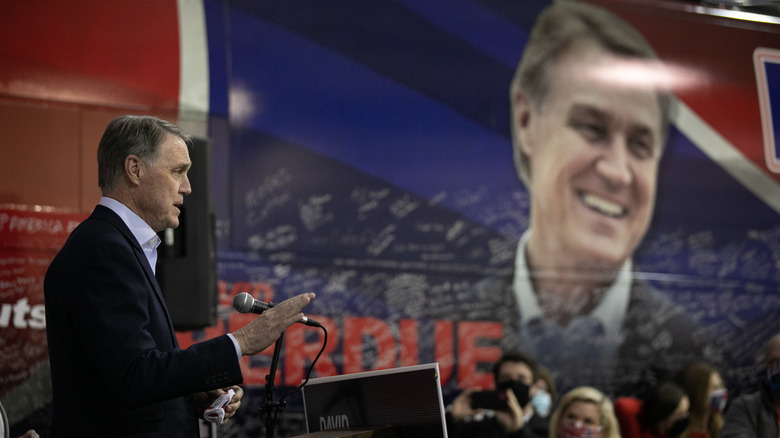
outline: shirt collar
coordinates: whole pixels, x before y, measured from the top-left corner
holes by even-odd
[[[616,278],[600,302],[589,315],[601,323],[606,335],[618,335],[622,326],[628,304],[632,277],[632,263],[629,258],[622,266]],[[517,249],[515,261],[515,269],[513,287],[520,313],[520,323],[524,325],[536,318],[545,319],[533,290],[525,255],[525,251],[531,234],[531,230],[527,230],[520,239]]]
[[[115,199],[104,196],[100,198],[99,204],[110,209],[119,216],[127,226],[142,248],[156,249],[160,242],[160,239],[155,231],[142,219],[128,207]]]

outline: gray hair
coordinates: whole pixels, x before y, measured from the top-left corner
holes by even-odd
[[[125,115],[116,118],[109,123],[100,141],[97,154],[98,162],[98,183],[104,195],[115,189],[121,178],[123,172],[125,159],[131,155],[135,155],[145,162],[152,163],[157,159],[159,148],[169,134],[179,137],[187,144],[191,144],[190,136],[184,132],[181,128],[174,124],[152,116],[146,116]]]

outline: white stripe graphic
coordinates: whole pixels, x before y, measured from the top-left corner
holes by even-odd
[[[179,102],[179,125],[192,135],[206,137],[208,133],[207,125],[209,109],[209,73],[208,52],[205,15],[202,0],[177,0],[180,44],[180,79]]]

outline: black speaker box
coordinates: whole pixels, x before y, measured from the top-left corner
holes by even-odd
[[[218,298],[217,285],[215,219],[214,208],[210,191],[210,162],[211,144],[209,139],[193,138],[190,150],[191,168],[188,174],[192,190],[190,195],[185,196],[179,219],[179,228],[163,230],[160,234],[162,242],[158,248],[158,258],[156,272],[157,278],[165,298],[169,312],[176,330],[191,330],[205,328],[216,324]]]

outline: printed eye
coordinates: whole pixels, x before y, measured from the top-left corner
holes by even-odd
[[[631,153],[636,157],[641,159],[645,159],[652,158],[655,152],[653,144],[648,139],[640,138],[636,138],[632,139],[629,139],[628,145]]]
[[[639,159],[648,159],[654,157],[660,147],[657,143],[656,138],[658,138],[657,132],[646,126],[634,126],[627,134],[627,143],[629,150],[629,152]]]
[[[591,142],[596,142],[606,138],[607,134],[607,130],[602,124],[582,121],[580,122],[572,122],[570,125],[587,140]]]

